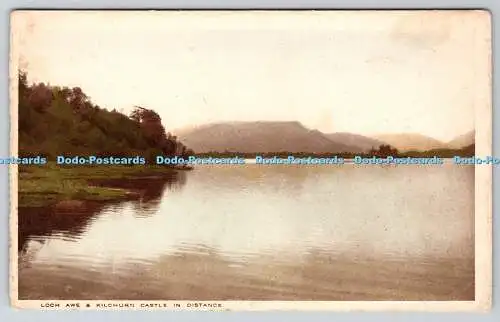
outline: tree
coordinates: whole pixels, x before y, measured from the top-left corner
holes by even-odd
[[[45,85],[44,83],[40,83],[32,86],[28,96],[28,103],[31,107],[39,112],[44,112],[50,107],[53,100],[53,93],[50,87]]]
[[[378,150],[373,148],[370,150],[369,154],[372,155],[381,157],[394,156],[399,154],[397,153],[399,153],[397,149],[393,148],[389,145],[384,145],[384,144],[379,146]]]
[[[104,156],[108,155],[133,156],[139,154],[153,156],[152,163],[157,154],[174,155],[176,151],[183,152],[183,148],[173,135],[167,135],[160,116],[155,111],[136,106],[130,117],[115,110],[111,111],[93,104],[90,98],[78,87],[53,86],[44,83],[34,84],[29,84],[27,74],[19,69],[18,82],[18,94],[19,102],[18,107],[19,151],[26,155],[38,154],[48,156],[55,156],[63,151],[69,155],[76,155],[88,153]]]
[[[20,70],[18,70],[18,90],[19,96],[23,96],[26,93],[28,89],[27,74],[24,72]]]
[[[130,115],[130,119],[131,119],[139,123],[146,139],[151,147],[155,147],[161,149],[164,153],[169,154],[174,154],[175,152],[176,145],[174,140],[168,138],[164,127],[162,124],[161,118],[155,111],[144,108],[136,105]]]

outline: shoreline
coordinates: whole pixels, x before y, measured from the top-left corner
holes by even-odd
[[[139,167],[134,166],[58,166],[52,162],[40,167],[26,166],[19,166],[18,179],[18,207],[47,207],[61,205],[61,203],[66,206],[72,204],[89,201],[105,202],[135,200],[141,197],[140,189],[118,187],[109,184],[109,180],[129,180],[148,179],[167,180],[183,170],[170,167],[152,165]]]

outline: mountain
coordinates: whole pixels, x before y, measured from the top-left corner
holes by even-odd
[[[226,122],[209,124],[185,131],[177,131],[176,133],[180,141],[191,148],[197,153],[218,152],[239,152],[243,153],[266,152],[291,152],[296,153],[300,152],[311,153],[337,153],[341,152],[352,151],[354,148],[345,144],[331,141],[322,133],[316,130],[309,130],[300,123],[295,121],[286,122],[258,121],[256,122]]]
[[[440,141],[430,137],[420,134],[406,133],[404,134],[388,134],[373,136],[377,139],[387,143],[402,152],[411,151],[425,151],[429,150],[436,149],[446,148],[446,144]]]
[[[475,143],[475,130],[472,130],[455,138],[447,143],[448,147],[454,149],[458,149],[471,145]]]
[[[349,146],[353,149],[358,151],[350,151],[348,152],[356,152],[360,151],[367,152],[373,148],[377,149],[381,145],[388,144],[383,141],[371,138],[361,135],[352,133],[344,132],[338,132],[334,133],[324,134],[327,138],[334,142],[341,143]]]

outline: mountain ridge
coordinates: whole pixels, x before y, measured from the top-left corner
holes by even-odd
[[[402,152],[415,151],[426,151],[436,149],[441,149],[446,148],[446,144],[443,142],[432,137],[417,133],[398,133],[394,134],[380,134],[373,136],[375,139],[383,141],[397,149]]]
[[[332,133],[327,133],[325,134],[330,140],[338,142],[342,142],[350,146],[357,148],[363,152],[367,152],[372,149],[378,149],[380,145],[386,145],[387,143],[383,141],[372,138],[367,136],[349,132],[334,132]]]
[[[297,121],[230,121],[226,122],[214,122],[177,130],[176,134],[181,142],[192,148],[197,153],[220,152],[232,152],[251,153],[255,152],[330,153],[368,153],[372,148],[378,149],[380,145],[389,145],[401,152],[418,151],[425,151],[454,148],[459,149],[474,143],[472,131],[458,136],[449,142],[443,142],[432,137],[416,133],[381,134],[370,136],[347,132],[324,133],[316,129],[310,129]]]
[[[447,142],[447,145],[451,148],[458,149],[475,143],[475,130],[472,130],[458,136],[451,140]]]
[[[187,145],[197,153],[218,152],[239,152],[243,153],[262,152],[292,152],[325,153],[347,152],[353,150],[350,146],[328,139],[325,134],[317,130],[309,129],[297,121],[251,121],[247,122],[239,121],[237,122],[217,122],[199,126],[188,132],[183,134],[178,134],[180,141]]]

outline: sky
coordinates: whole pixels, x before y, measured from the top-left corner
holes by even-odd
[[[490,103],[488,99],[490,82],[490,32],[489,17],[483,12],[474,11],[362,12],[282,12],[53,12],[17,12],[12,15],[12,56],[27,73],[29,81],[81,88],[99,106],[129,113],[135,104],[159,112],[167,131],[215,122],[234,121],[298,121],[307,127],[325,132],[349,132],[367,135],[394,133],[419,133],[446,141],[473,129],[477,110]]]

